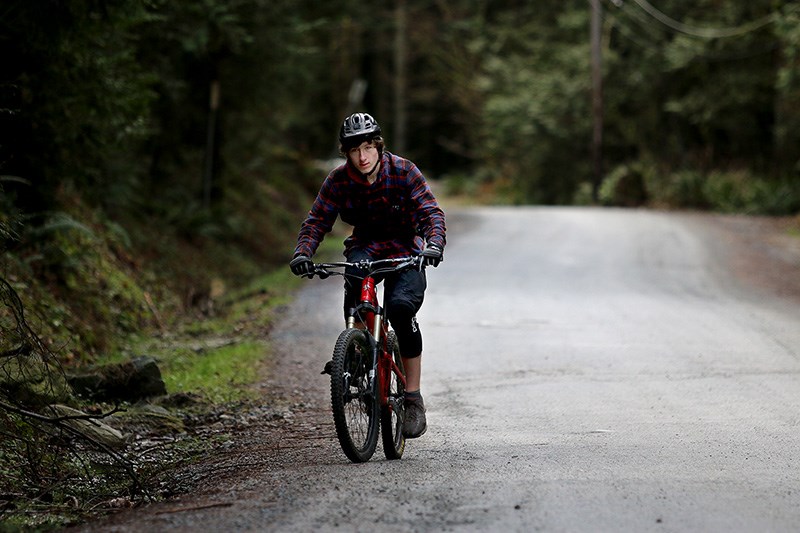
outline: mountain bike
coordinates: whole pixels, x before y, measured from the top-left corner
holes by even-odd
[[[404,397],[406,382],[397,336],[390,330],[385,310],[385,293],[383,306],[379,302],[376,277],[410,268],[421,268],[423,258],[418,256],[370,261],[325,263],[315,264],[311,278],[315,274],[323,278],[333,275],[347,276],[345,268],[356,267],[364,272],[359,299],[356,307],[348,311],[346,326],[337,339],[329,366],[331,382],[331,402],[337,438],[346,456],[353,462],[367,462],[376,450],[379,431],[382,436],[383,451],[387,459],[401,459],[405,448],[405,438],[402,431],[405,416]]]

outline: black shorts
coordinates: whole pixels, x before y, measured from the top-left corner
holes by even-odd
[[[407,308],[412,318],[422,306],[427,285],[425,270],[408,269],[395,273],[391,273],[376,277],[376,282],[383,280],[386,305],[387,309],[399,308]],[[345,318],[349,316],[350,310],[356,306],[360,293],[360,288],[364,275],[364,271],[356,268],[351,268],[346,270],[344,308]],[[349,262],[372,259],[367,253],[361,250],[354,250],[346,257]]]

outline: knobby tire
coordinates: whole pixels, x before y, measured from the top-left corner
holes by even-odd
[[[369,373],[372,367],[372,357],[369,343],[364,332],[357,329],[347,329],[340,334],[333,352],[331,374],[331,402],[337,437],[346,456],[353,462],[367,462],[376,450],[379,428],[379,412],[374,390],[370,390]]]

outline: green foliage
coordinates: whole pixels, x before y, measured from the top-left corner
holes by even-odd
[[[353,79],[368,81],[363,107],[379,115],[391,150],[393,127],[395,5],[365,10],[351,0],[320,3],[307,0],[205,0],[198,2],[29,2],[10,0],[2,7],[0,38],[7,61],[0,70],[0,228],[4,266],[41,306],[46,337],[61,345],[78,344],[66,353],[101,353],[122,336],[165,317],[192,310],[216,279],[242,285],[269,264],[281,264],[290,253],[293,233],[323,175],[311,159],[329,156]],[[800,10],[795,2],[668,2],[657,8],[684,26],[664,24],[633,3],[603,3],[604,167],[608,170],[601,201],[616,205],[651,205],[783,213],[796,209],[800,138]],[[459,177],[452,186],[472,201],[549,204],[588,201],[590,115],[589,8],[577,1],[546,5],[459,0],[446,3],[408,2],[407,65],[408,154],[428,172]],[[210,110],[212,87],[219,87],[218,109]],[[713,28],[741,28],[728,35]],[[43,279],[48,286],[38,290],[34,279]]]
[[[705,177],[699,172],[692,170],[680,170],[666,175],[660,181],[657,176],[650,180],[656,205],[668,206],[682,208],[705,208],[709,207],[704,187]]]
[[[731,171],[714,171],[707,175],[698,171],[686,169],[667,174],[649,172],[645,181],[651,204],[658,206],[699,209],[710,209],[721,212],[781,216],[793,214],[800,210],[800,183],[793,180],[764,178],[743,169]],[[612,188],[613,178],[604,183],[604,188]]]
[[[247,386],[256,381],[259,365],[264,359],[267,352],[266,345],[258,342],[243,342],[197,352],[191,351],[184,352],[171,359],[164,369],[164,379],[168,390],[197,393],[215,403],[238,401],[247,398]]]
[[[719,168],[745,168],[757,174],[780,176],[788,170],[784,163],[774,159],[777,124],[797,114],[793,111],[781,118],[774,107],[781,101],[778,90],[781,64],[777,51],[781,29],[797,7],[788,2],[783,10],[774,2],[764,1],[754,2],[698,2],[691,5],[679,2],[662,2],[658,8],[684,25],[660,23],[632,3],[606,7],[611,17],[610,70],[607,75],[607,128],[612,158],[622,149],[630,155],[656,158],[667,174],[689,167],[703,173]]]
[[[715,210],[732,213],[741,213],[767,215],[786,215],[796,213],[800,208],[800,183],[784,180],[776,181],[757,177],[743,171],[735,172],[725,172],[715,171],[710,174],[704,186],[703,190],[710,204]]]
[[[329,156],[354,78],[368,81],[363,107],[379,115],[391,150],[393,127],[395,5],[364,10],[351,0],[320,3],[307,0],[164,1],[99,3],[9,0],[2,9],[0,37],[6,59],[0,77],[0,237],[4,245],[3,264],[41,306],[45,336],[72,353],[100,353],[130,331],[193,309],[216,279],[242,285],[269,264],[282,264],[290,253],[292,237],[323,175],[311,158]],[[635,3],[603,3],[604,167],[609,170],[601,193],[604,204],[651,205],[783,213],[796,209],[800,138],[800,12],[795,2],[669,2],[657,7],[685,27],[682,31],[656,20]],[[584,1],[545,5],[459,0],[446,3],[408,2],[408,153],[427,173],[457,176],[451,186],[472,201],[556,203],[588,202],[590,132],[589,9]],[[734,36],[685,28],[745,28]],[[216,115],[209,112],[211,86],[221,89]],[[753,179],[735,178],[725,169],[737,169]],[[205,179],[210,179],[210,204],[204,195]],[[46,280],[40,297],[34,279]]]
[[[588,88],[588,77],[581,75],[589,70],[585,43],[576,43],[574,35],[583,33],[578,27],[587,20],[584,14],[564,9],[564,13],[551,13],[552,18],[532,17],[517,21],[518,25],[509,27],[508,20],[488,29],[486,36],[477,36],[475,41],[483,56],[483,73],[477,82],[486,95],[483,117],[483,161],[497,179],[510,181],[518,196],[517,202],[564,203],[570,200],[580,178],[586,175],[586,159],[575,155],[585,154],[586,143],[575,146],[574,139],[589,139],[588,101],[584,96]]]
[[[599,193],[599,200],[604,205],[628,207],[638,207],[644,205],[648,199],[648,194],[646,186],[646,177],[642,169],[635,165],[621,165],[606,176]]]
[[[0,490],[6,497],[13,496],[13,504],[7,505],[0,512],[0,531],[49,531],[66,527],[85,515],[96,502],[111,495],[130,492],[130,480],[123,469],[98,453],[88,453],[70,440],[69,435],[54,427],[50,427],[0,409],[0,432],[5,437],[0,440]]]
[[[311,154],[328,155],[354,78],[369,81],[364,105],[379,114],[389,134],[395,122],[391,107],[394,77],[391,61],[394,7],[388,5],[350,15],[358,5],[349,0],[325,3],[257,0],[174,2],[68,3],[7,1],[0,29],[12,60],[1,81],[19,89],[27,122],[19,168],[36,178],[35,204],[50,209],[54,190],[66,180],[76,183],[90,201],[114,212],[115,218],[155,216],[180,226],[180,233],[224,240],[237,232],[232,214],[259,191],[258,182],[283,183],[286,175],[302,175],[299,185],[313,189],[302,162]],[[589,13],[585,2],[568,2],[546,6],[522,6],[515,2],[474,3],[462,0],[444,5],[409,1],[408,53],[409,153],[434,173],[490,175],[508,189],[515,202],[567,203],[589,175]],[[666,25],[634,3],[604,3],[605,167],[610,169],[640,157],[654,157],[670,172],[691,166],[701,172],[733,165],[769,176],[791,176],[798,161],[798,10],[795,2],[680,2],[672,0],[657,7],[683,27]],[[208,211],[201,198],[204,163],[212,162],[214,210]],[[209,92],[213,82],[222,88],[218,120],[210,133]],[[741,28],[734,33],[714,28]]]
[[[798,7],[795,2],[760,2],[661,2],[657,8],[675,21],[671,24],[658,20],[635,3],[603,3],[604,167],[610,169],[606,194],[618,186],[618,168],[641,158],[666,178],[648,177],[654,187],[651,199],[667,205],[702,207],[710,205],[703,193],[704,176],[717,169],[740,168],[765,178],[767,185],[793,195],[794,188],[778,184],[797,178],[800,142],[797,138],[800,103],[798,87]],[[483,114],[480,167],[511,187],[518,202],[560,203],[584,196],[581,186],[589,181],[588,146],[590,124],[588,16],[586,4],[566,3],[544,9],[534,16],[517,6],[496,5],[492,18],[479,10],[473,17],[482,22],[469,41],[478,63],[471,83],[481,89]],[[774,212],[788,208],[792,200],[777,210],[766,194],[741,193],[767,202],[759,211]]]
[[[781,55],[778,65],[776,84],[775,123],[776,162],[784,169],[784,174],[796,176],[800,169],[800,99],[800,12],[790,4],[784,7],[784,15],[776,24],[776,36],[780,39],[781,47]]]
[[[114,225],[108,228],[98,224],[93,229],[63,211],[46,216],[43,224],[28,233],[30,253],[26,258],[27,266],[42,278],[50,280],[66,308],[62,312],[52,309],[50,323],[55,331],[62,325],[71,332],[70,349],[86,355],[108,348],[114,341],[114,336],[137,330],[147,325],[150,318],[143,289],[129,268],[120,259],[120,254],[124,254],[124,237]]]
[[[51,202],[56,185],[71,180],[95,200],[103,199],[112,190],[107,187],[109,164],[117,157],[123,157],[130,144],[145,137],[148,130],[148,107],[156,95],[148,88],[154,76],[142,69],[130,44],[145,16],[142,4],[130,3],[93,7],[77,2],[35,2],[12,1],[5,3],[0,32],[11,47],[9,57],[16,58],[3,72],[3,81],[19,88],[21,95],[21,109],[29,122],[18,125],[21,130],[13,165],[27,174],[26,178],[36,178],[36,194],[45,202]],[[135,166],[129,166],[126,180],[134,179]]]

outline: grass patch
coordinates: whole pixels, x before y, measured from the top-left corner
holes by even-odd
[[[168,333],[152,336],[139,334],[129,336],[125,347],[117,353],[108,355],[102,363],[117,362],[144,354],[154,357],[158,362],[168,393],[195,393],[213,404],[245,401],[254,397],[251,385],[263,377],[264,364],[269,362],[270,350],[268,336],[281,309],[291,301],[292,295],[302,280],[292,275],[288,267],[272,270],[242,286],[219,295],[214,303],[212,316],[198,316],[174,322]]]
[[[792,237],[796,238],[800,238],[800,215],[796,215],[791,221],[787,230],[787,234]]]
[[[178,391],[196,393],[215,403],[225,403],[253,399],[248,387],[258,379],[258,368],[268,353],[268,348],[265,343],[253,340],[244,341],[200,351],[180,350],[167,362],[162,370],[162,376],[169,392]]]

